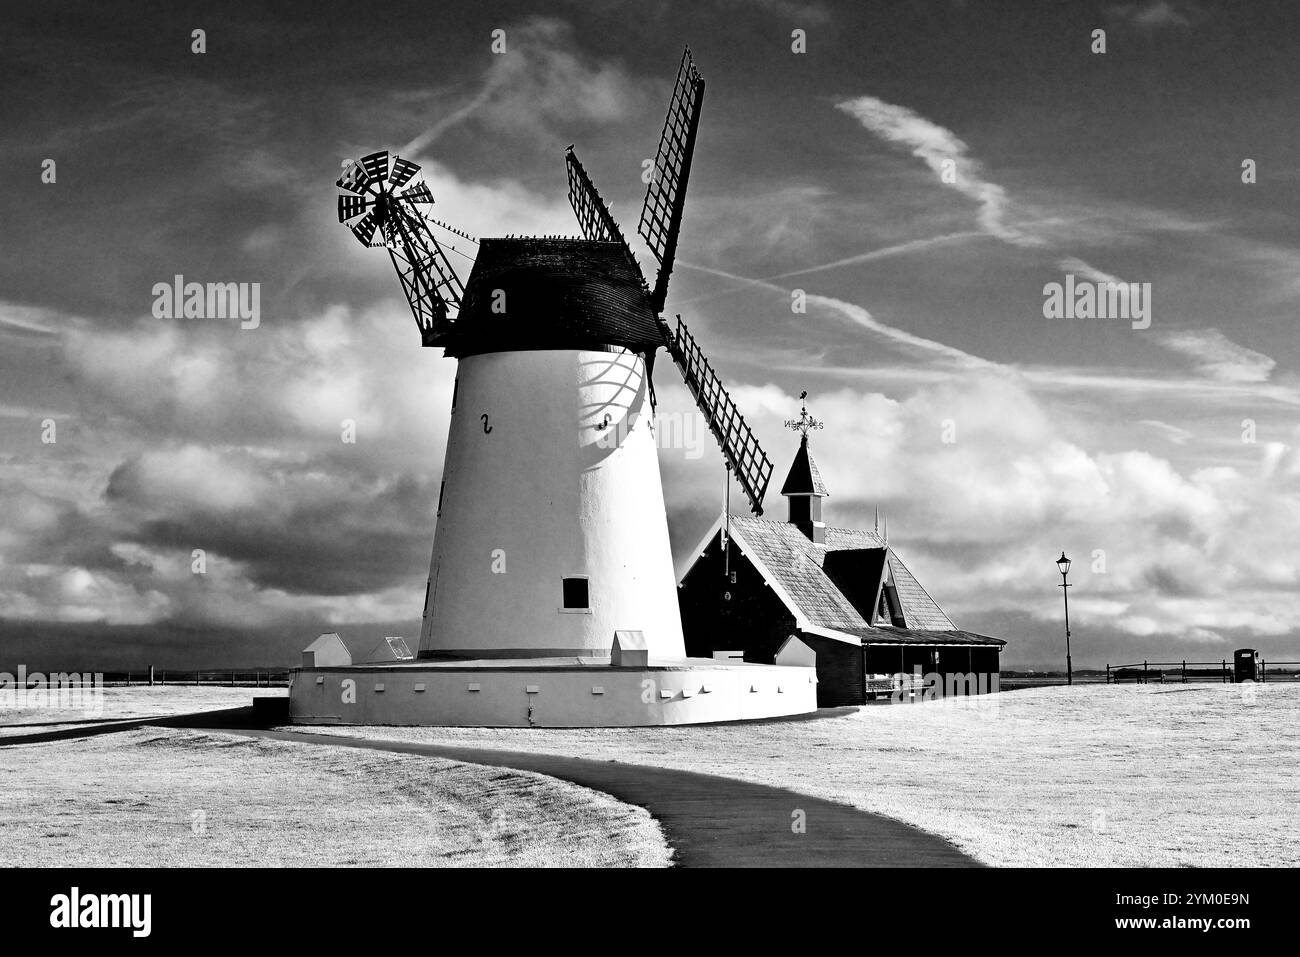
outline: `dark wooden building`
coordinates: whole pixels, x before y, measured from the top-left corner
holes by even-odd
[[[794,635],[816,653],[819,707],[864,703],[869,694],[910,684],[918,676],[937,676],[929,682],[943,693],[971,694],[996,688],[1003,640],[959,630],[914,577],[879,530],[864,531],[827,527],[821,517],[821,500],[829,495],[809,451],[806,434],[781,491],[789,503],[789,521],[781,522],[741,516],[720,517],[698,549],[678,588],[687,655],[706,658],[722,652],[742,652],[745,661],[772,663],[781,644]]]

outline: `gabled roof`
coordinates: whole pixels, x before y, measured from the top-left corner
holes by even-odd
[[[915,629],[932,630],[944,630],[956,628],[954,624],[939,607],[891,549],[888,560],[893,579],[907,627]]]
[[[303,650],[305,652],[315,652],[342,648],[344,651],[348,651],[346,644],[338,633],[322,633]]]
[[[581,238],[483,238],[466,286],[455,329],[447,343],[447,355],[459,357],[484,352],[622,346],[640,353],[663,345],[663,337],[642,276],[622,243],[590,241]]]
[[[868,623],[873,621],[881,583],[885,576],[888,551],[886,547],[827,549],[823,564],[823,570]]]
[[[800,446],[779,494],[786,495],[814,495],[825,498],[829,494],[808,448],[807,436],[803,436]]]
[[[809,623],[831,628],[866,627],[870,624],[824,570],[826,550],[846,545],[850,547],[882,547],[883,543],[868,534],[827,527],[825,545],[814,543],[794,524],[732,515],[731,522],[732,534],[742,552],[763,569],[770,582],[776,582],[788,597],[786,603],[796,615]]]
[[[1002,640],[960,631],[919,583],[891,547],[875,532],[827,527],[824,544],[812,541],[794,524],[731,515],[730,528],[736,547],[752,562],[794,616],[799,627],[854,641],[932,644],[1005,644]],[[872,625],[870,618],[878,600],[880,587],[887,573],[894,583],[904,621],[902,627]],[[722,521],[721,517],[704,542],[705,547],[716,537]]]

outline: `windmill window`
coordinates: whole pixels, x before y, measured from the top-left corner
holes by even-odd
[[[436,517],[441,515],[443,494],[445,487],[445,480],[440,483],[439,497],[436,514]]]
[[[458,376],[454,379],[453,394],[451,402],[451,411],[454,412],[456,408],[457,402],[459,380]]]
[[[573,610],[584,610],[589,608],[589,583],[587,577],[567,577],[562,579],[562,586],[563,608]]]

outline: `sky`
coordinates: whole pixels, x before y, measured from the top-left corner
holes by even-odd
[[[778,490],[799,438],[784,427],[806,389],[830,525],[869,528],[879,507],[894,547],[960,628],[1005,638],[1004,669],[1064,667],[1059,552],[1070,554],[1072,648],[1076,669],[1138,660],[1218,660],[1247,645],[1272,660],[1300,660],[1300,351],[1294,334],[1300,303],[1300,6],[1283,2],[915,0],[884,4],[767,0],[511,3],[264,3],[260,7],[168,2],[0,4],[6,47],[0,165],[6,187],[0,309],[0,668],[284,667],[322,630],[363,641],[418,632],[456,363],[420,340],[389,262],[336,224],[334,181],[346,159],[387,148],[420,164],[439,217],[475,236],[578,233],[565,193],[564,148],[571,143],[631,237],[682,48],[689,43],[708,85],[668,309],[686,320],[776,465],[766,516],[785,517]],[[723,461],[712,444],[660,450],[674,558],[683,563],[723,507]],[[260,321],[156,317],[154,284],[185,281],[259,283]],[[1077,284],[1122,281],[1147,291],[1150,323],[1046,312],[1047,289],[1071,276]],[[694,408],[670,363],[655,366],[662,411]],[[465,279],[474,245],[458,241],[452,258]]]

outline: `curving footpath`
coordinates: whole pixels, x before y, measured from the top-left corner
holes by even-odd
[[[624,763],[539,754],[285,731],[222,727],[223,732],[311,744],[435,756],[469,763],[541,773],[606,793],[623,802],[644,807],[662,826],[678,867],[968,867],[981,865],[945,840],[898,821],[841,804],[778,788],[712,775]],[[804,812],[805,833],[796,833],[793,824],[798,810]]]

